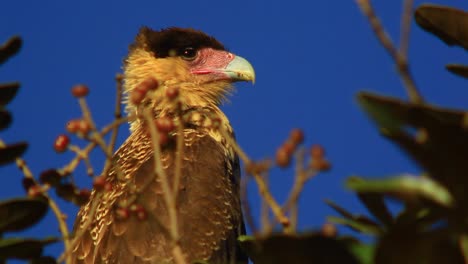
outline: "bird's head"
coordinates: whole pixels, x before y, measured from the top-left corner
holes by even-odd
[[[227,51],[220,42],[200,31],[190,29],[170,28],[157,31],[144,27],[139,32],[134,43],[130,47],[130,52],[125,61],[125,81],[124,85],[126,92],[130,92],[147,78],[156,78],[161,86],[146,98],[146,104],[150,104],[155,110],[162,110],[166,107],[164,98],[165,90],[171,87],[177,87],[180,92],[180,101],[186,107],[217,107],[231,90],[231,83],[238,81],[254,81],[255,73],[250,63],[245,59]],[[131,111],[136,108],[128,101],[127,110]]]

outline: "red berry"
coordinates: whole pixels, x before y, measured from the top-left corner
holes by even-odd
[[[88,95],[89,91],[89,89],[86,85],[80,84],[79,85],[75,85],[72,89],[72,95],[78,98],[80,98]]]
[[[93,187],[97,192],[104,190],[107,182],[104,176],[97,176],[99,177],[95,177],[93,181]]]
[[[147,213],[145,208],[141,205],[137,204],[134,204],[130,206],[130,211],[140,220],[146,220],[147,218]]]
[[[283,168],[288,167],[291,161],[291,155],[285,148],[281,147],[277,150],[276,155],[276,163],[278,166]]]
[[[88,202],[91,195],[91,191],[87,189],[81,189],[76,197],[76,203],[81,206],[87,203]]]
[[[281,147],[290,157],[294,152],[296,148],[296,145],[291,143],[292,142],[285,142]]]
[[[156,119],[155,123],[158,130],[158,131],[166,133],[168,133],[174,130],[175,126],[173,120],[167,117],[162,117],[157,119]]]
[[[66,130],[70,133],[76,133],[78,131],[79,127],[79,120],[74,119],[76,120],[71,120],[67,123],[66,128]]]
[[[36,186],[36,184],[32,178],[28,178],[26,177],[22,179],[22,183],[23,187],[26,192],[29,192],[29,189],[34,186]]]
[[[135,89],[130,92],[129,97],[130,102],[135,105],[139,105],[142,102],[146,95],[146,91],[142,91],[138,89]]]
[[[318,171],[327,171],[331,169],[331,164],[326,160],[322,158],[318,159],[312,159],[310,166],[314,169]]]
[[[38,185],[34,185],[29,188],[27,192],[28,192],[28,196],[33,197],[37,197],[41,195],[42,195],[42,191],[40,186]]]
[[[325,155],[325,151],[323,147],[320,145],[317,144],[312,146],[310,151],[312,159],[323,159]]]
[[[68,136],[62,134],[57,137],[54,143],[54,148],[56,152],[61,153],[68,149],[67,148],[70,142],[70,140]]]
[[[177,87],[168,87],[166,90],[166,95],[168,98],[168,99],[172,100],[176,99],[179,95],[179,88]]]
[[[104,186],[104,190],[106,191],[110,191],[114,188],[113,187],[112,183],[108,182],[106,182]]]
[[[155,90],[159,87],[159,83],[158,82],[155,78],[150,77],[146,79],[135,88],[142,91],[145,91],[145,93],[150,90]]]
[[[115,216],[117,220],[124,220],[128,219],[130,215],[130,210],[129,212],[128,208],[118,207],[115,210]]]
[[[60,197],[68,201],[72,201],[75,196],[75,188],[73,184],[68,183],[66,184],[61,184],[56,187],[56,194]]]
[[[86,120],[82,119],[78,121],[78,131],[84,135],[88,134],[91,129],[91,126]]]
[[[322,227],[322,234],[327,237],[336,237],[338,232],[336,226],[331,223],[325,223]]]
[[[302,143],[303,143],[304,139],[304,135],[303,130],[295,128],[297,129],[293,129],[290,133],[290,139],[293,144],[298,145]]]

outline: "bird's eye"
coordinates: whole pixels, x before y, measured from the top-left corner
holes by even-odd
[[[192,60],[196,58],[197,52],[194,48],[190,47],[187,47],[183,49],[180,55],[183,59],[188,60]]]

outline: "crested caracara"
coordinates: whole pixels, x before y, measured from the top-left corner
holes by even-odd
[[[226,50],[220,42],[200,31],[191,29],[171,28],[155,31],[146,27],[141,29],[130,49],[124,64],[124,89],[128,95],[149,77],[158,80],[159,88],[149,92],[140,104],[136,105],[130,100],[126,100],[126,109],[134,118],[130,125],[131,134],[114,155],[112,167],[104,177],[111,187],[101,191],[93,190],[90,201],[80,209],[75,224],[75,234],[79,236],[72,253],[72,263],[173,263],[173,241],[168,233],[169,217],[159,176],[155,174],[155,163],[152,139],[148,132],[147,122],[141,116],[141,108],[150,109],[155,120],[162,118],[180,119],[183,130],[174,129],[170,133],[171,139],[183,138],[181,170],[177,193],[176,208],[179,238],[177,242],[188,264],[198,260],[214,263],[247,263],[247,259],[240,251],[237,245],[237,237],[245,232],[242,216],[239,192],[239,182],[240,172],[238,158],[232,147],[216,126],[206,124],[206,120],[217,119],[228,134],[233,132],[228,120],[219,107],[232,88],[231,83],[238,81],[254,81],[254,70],[248,61]],[[175,176],[177,143],[169,143],[161,147],[160,160],[168,180],[172,183]],[[172,87],[177,87],[179,93],[177,107],[168,98],[166,90]],[[139,217],[134,212],[139,210],[144,213],[144,217]],[[178,131],[183,131],[183,136],[178,135]]]

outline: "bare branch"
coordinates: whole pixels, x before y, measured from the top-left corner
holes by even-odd
[[[385,30],[375,12],[369,0],[357,0],[357,3],[361,10],[368,19],[371,26],[376,36],[382,45],[387,51],[394,61],[397,67],[398,72],[407,91],[410,101],[416,104],[420,104],[425,103],[423,99],[417,88],[409,69],[408,62],[406,56],[398,51],[395,47],[391,39],[388,34]]]
[[[409,43],[411,24],[412,15],[412,11],[414,0],[405,0],[403,3],[403,9],[401,21],[400,32],[400,47],[399,49],[402,56],[407,58]]]
[[[175,201],[174,196],[171,189],[169,184],[169,180],[165,171],[164,171],[161,159],[160,135],[155,126],[153,117],[151,109],[146,108],[143,112],[143,117],[146,123],[150,133],[152,142],[153,148],[155,167],[154,172],[159,178],[161,182],[163,193],[164,199],[168,213],[169,217],[169,229],[171,237],[173,244],[172,254],[177,264],[185,264],[186,261],[179,244],[179,235],[177,215],[177,210]]]

